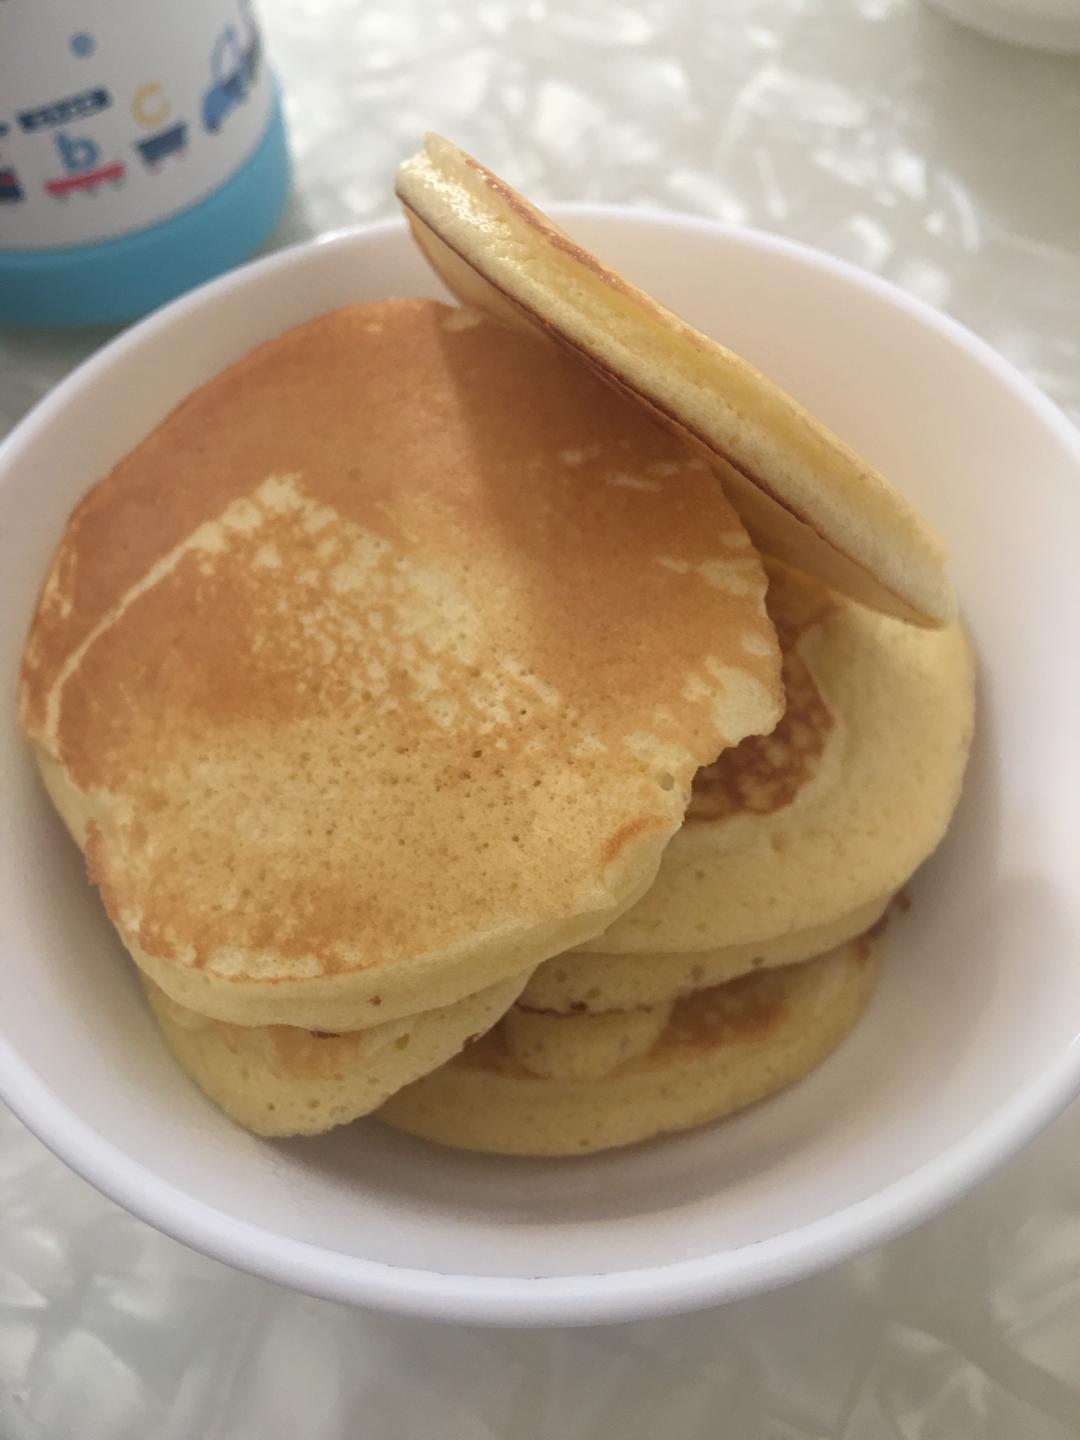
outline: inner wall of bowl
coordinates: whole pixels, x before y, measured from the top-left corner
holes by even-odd
[[[83,875],[81,860],[50,810],[9,717],[0,754],[6,801],[0,813],[0,1028],[7,1044],[52,1093],[46,1140],[73,1154],[68,1112],[146,1168],[148,1215],[157,1180],[248,1223],[349,1256],[452,1273],[507,1276],[593,1274],[656,1265],[755,1244],[817,1221],[931,1164],[997,1112],[1080,1032],[1077,904],[1070,896],[1077,839],[1073,814],[1078,686],[1075,648],[1062,621],[1076,613],[1079,588],[1072,553],[1080,519],[1067,447],[1000,375],[882,294],[785,248],[671,221],[592,214],[568,220],[571,230],[696,323],[759,363],[892,476],[947,536],[982,670],[978,737],[964,800],[948,843],[915,883],[913,910],[890,929],[883,983],[866,1019],[837,1055],[800,1086],[728,1123],[610,1155],[559,1162],[512,1161],[455,1154],[398,1136],[369,1120],[317,1140],[261,1143],[229,1124],[177,1071],[160,1044],[125,955]],[[52,406],[52,415],[9,458],[0,498],[0,593],[4,694],[13,698],[18,658],[37,588],[68,511],[87,486],[191,388],[261,339],[333,305],[396,293],[440,293],[401,232],[384,230],[287,256],[194,300]],[[15,1085],[11,1099],[25,1111],[30,1089]]]

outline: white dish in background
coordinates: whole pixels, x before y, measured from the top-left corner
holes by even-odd
[[[1032,48],[1070,53],[1080,51],[1080,0],[929,0],[932,4],[953,19],[997,40]]]
[[[0,447],[0,657],[7,716],[0,731],[0,1093],[43,1141],[97,1187],[160,1229],[231,1264],[327,1298],[441,1319],[522,1325],[600,1322],[693,1309],[788,1282],[880,1241],[940,1209],[1016,1149],[1080,1090],[1080,889],[1077,885],[1080,661],[1074,634],[1080,609],[1080,446],[1075,431],[1039,393],[971,334],[873,277],[787,242],[690,219],[593,207],[555,211],[573,233],[681,313],[759,364],[891,476],[945,534],[981,663],[979,726],[965,795],[947,844],[915,882],[913,909],[891,926],[881,989],[853,1037],[807,1081],[731,1121],[617,1153],[565,1161],[510,1161],[431,1148],[368,1121],[312,1141],[260,1142],[231,1124],[179,1073],[160,1042],[125,954],[40,786],[15,726],[13,699],[18,658],[38,587],[67,515],[80,495],[189,391],[261,340],[335,305],[392,294],[441,293],[397,222],[299,247],[240,270],[163,310],[112,343],[55,390]]]

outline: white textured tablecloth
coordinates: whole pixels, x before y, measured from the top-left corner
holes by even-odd
[[[995,1179],[913,1236],[778,1294],[685,1319],[595,1330],[520,1334],[447,1328],[350,1312],[238,1275],[163,1238],[95,1194],[0,1110],[0,1438],[10,1440],[550,1440],[695,1440],[699,1438],[1073,1440],[1080,1432],[1080,1110],[1075,1108]],[[1006,354],[1075,417],[1080,416],[1080,61],[1009,49],[965,32],[911,0],[262,0],[270,50],[285,83],[298,185],[278,243],[391,213],[391,172],[426,127],[448,132],[539,199],[594,200],[685,209],[794,236],[874,270],[960,318]],[[0,431],[105,337],[101,335],[0,337]]]

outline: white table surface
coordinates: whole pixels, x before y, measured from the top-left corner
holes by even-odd
[[[998,1175],[920,1231],[827,1274],[766,1297],[683,1319],[585,1331],[516,1333],[447,1328],[347,1311],[237,1274],[164,1238],[94,1193],[0,1108],[0,1438],[10,1440],[467,1440],[690,1440],[716,1436],[778,1440],[1072,1439],[1080,1434],[1080,1108],[1076,1107]],[[1000,349],[1076,418],[1080,416],[1080,60],[1026,52],[971,35],[914,0],[262,0],[270,50],[284,80],[297,172],[296,192],[275,244],[391,214],[391,173],[426,127],[447,132],[538,198],[607,201],[687,210],[794,236],[872,269],[955,315]],[[0,336],[0,432],[106,336]]]

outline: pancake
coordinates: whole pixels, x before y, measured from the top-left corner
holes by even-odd
[[[531,1074],[554,1080],[599,1078],[632,1059],[648,1053],[659,1040],[670,1019],[675,1001],[662,1001],[652,1005],[595,1014],[568,1014],[542,1011],[515,1004],[508,1009],[501,1023],[501,1038],[508,1056]]]
[[[654,1047],[597,1078],[548,1080],[531,1072],[508,1051],[502,1022],[445,1066],[398,1092],[377,1113],[378,1118],[402,1131],[452,1147],[509,1155],[577,1155],[632,1144],[664,1133],[685,1130],[736,1112],[801,1078],[833,1050],[853,1028],[872,992],[877,966],[876,943],[865,937],[821,957],[801,964],[746,977],[679,1000]],[[574,1017],[560,1022],[569,1025],[603,1024],[607,1017]]]
[[[443,1064],[499,1019],[520,990],[525,976],[512,977],[451,1005],[359,1031],[336,1034],[282,1026],[239,1026],[207,1019],[171,1001],[155,984],[143,977],[147,998],[170,1052],[199,1088],[230,1117],[255,1134],[266,1136],[312,1135],[323,1132],[371,1112],[397,1090]]]
[[[625,1012],[655,1007],[698,990],[719,985],[756,971],[802,962],[842,945],[871,929],[884,917],[891,897],[880,896],[831,922],[761,941],[698,952],[610,954],[571,952],[543,963],[532,973],[521,996],[520,1005],[535,1012],[553,1012],[559,1015],[597,1015],[612,1011]]]
[[[396,186],[418,244],[442,279],[463,303],[542,330],[700,447],[721,470],[728,494],[758,546],[861,602],[906,619],[933,626],[950,623],[956,610],[942,543],[901,494],[800,405],[739,356],[700,333],[603,264],[476,160],[438,135],[428,135],[422,150],[399,168]]]
[[[776,635],[762,605],[766,579],[744,531],[708,468],[634,406],[545,342],[429,301],[389,301],[333,312],[265,344],[195,393],[85,498],[72,517],[43,589],[23,660],[22,718],[52,797],[80,846],[112,920],[141,970],[179,1004],[228,1023],[355,1031],[450,1004],[597,934],[650,886],[666,842],[681,823],[696,769],[748,733],[771,730],[783,706]]]
[[[713,975],[758,956],[795,960],[881,909],[941,841],[958,802],[974,721],[974,668],[969,644],[959,623],[937,632],[918,628],[854,605],[774,561],[770,566],[769,610],[781,638],[788,707],[774,733],[728,750],[696,777],[686,821],[665,852],[656,881],[648,893],[584,950],[606,956],[678,957],[694,956],[689,973],[711,952],[721,952]],[[595,981],[582,954],[583,970],[570,972],[574,957],[559,957],[577,990],[612,984],[612,962],[598,964]],[[641,991],[635,1004],[683,989],[687,961],[676,958],[658,990]],[[539,979],[526,991],[528,1003],[538,1003]],[[625,983],[633,987],[642,967],[628,968]]]

